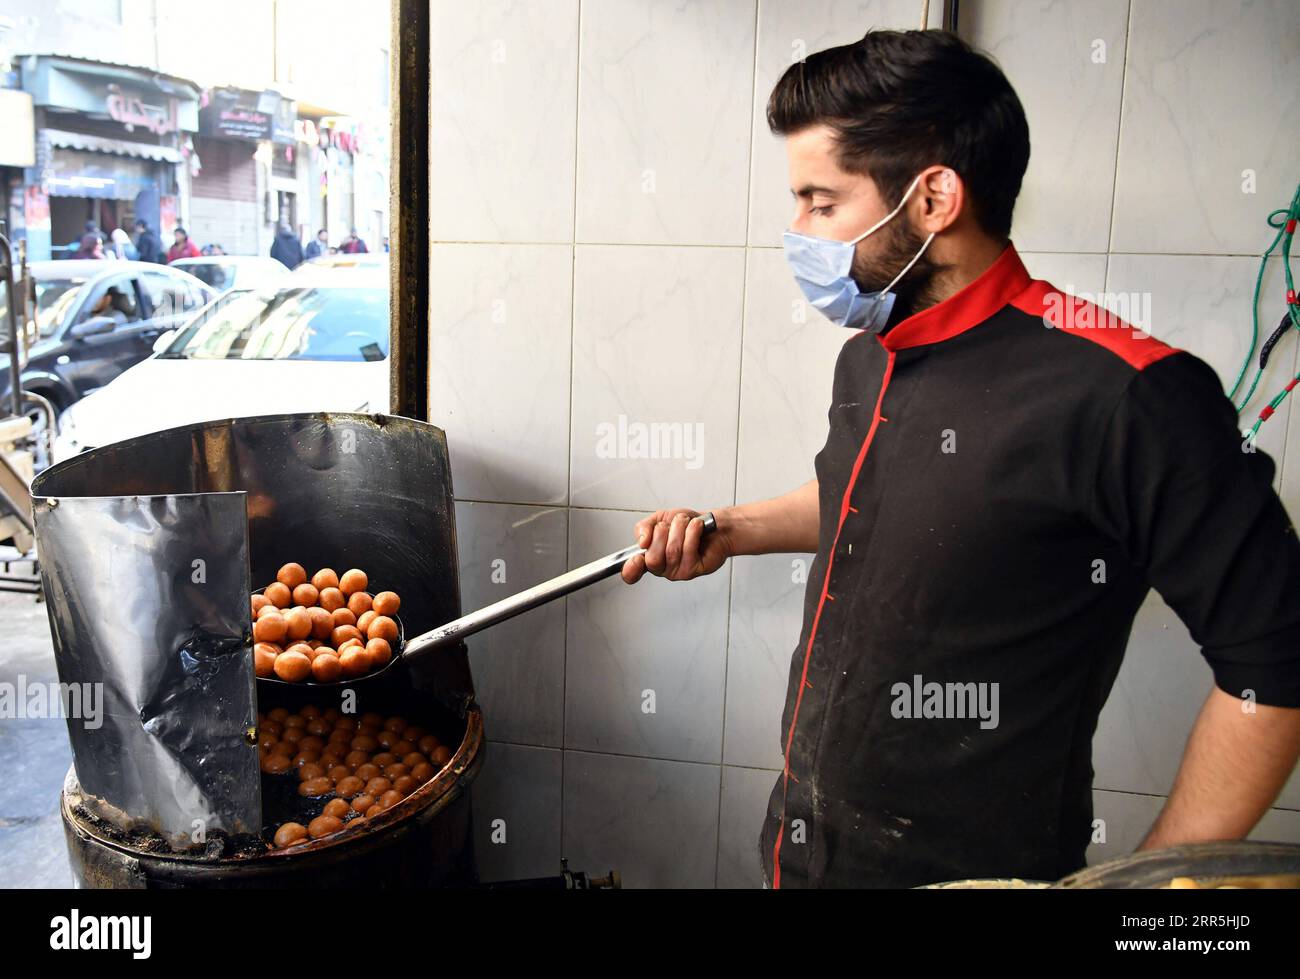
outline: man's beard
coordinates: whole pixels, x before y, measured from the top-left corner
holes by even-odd
[[[914,232],[903,215],[899,215],[902,219],[885,226],[879,233],[885,236],[880,253],[870,256],[857,252],[851,271],[852,277],[862,292],[867,293],[881,291],[910,263],[925,244],[926,237]],[[932,261],[927,250],[891,289],[897,297],[889,319],[890,326],[919,311],[935,304],[935,277],[946,267]]]

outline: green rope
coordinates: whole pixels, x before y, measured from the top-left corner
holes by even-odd
[[[1268,259],[1280,243],[1285,281],[1289,294],[1296,294],[1290,261],[1291,244],[1295,233],[1287,228],[1290,222],[1300,220],[1300,184],[1296,189],[1289,207],[1272,211],[1267,218],[1268,225],[1279,230],[1261,258],[1253,295],[1252,308],[1252,334],[1250,346],[1236,379],[1228,395],[1230,399],[1235,398],[1255,354],[1259,341],[1259,299]],[[1252,399],[1263,375],[1264,367],[1258,367],[1247,392],[1236,409],[1239,414]],[[1300,308],[1295,304],[1288,304],[1287,313],[1293,328],[1300,330]],[[1290,384],[1270,401],[1268,407],[1275,410],[1287,396],[1294,385]],[[1251,429],[1252,435],[1257,433],[1266,416],[1258,419]]]
[[[1260,271],[1255,278],[1255,293],[1251,305],[1251,345],[1227,397],[1235,398],[1255,355],[1256,348],[1260,342],[1260,293],[1269,259],[1277,245],[1282,243],[1282,273],[1286,278],[1288,295],[1296,295],[1295,281],[1291,274],[1291,242],[1296,232],[1287,227],[1294,221],[1300,221],[1300,185],[1297,185],[1290,207],[1277,209],[1268,216],[1269,228],[1279,229],[1268,248],[1260,258]],[[1273,397],[1251,427],[1251,438],[1257,437],[1261,426],[1278,409],[1300,380],[1300,373]],[[1264,373],[1264,365],[1259,365],[1251,382],[1251,386],[1236,409],[1238,416],[1251,401]],[[1291,320],[1291,327],[1300,331],[1300,307],[1295,303],[1287,303],[1287,319]]]

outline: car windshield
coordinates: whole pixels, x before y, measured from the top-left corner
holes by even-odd
[[[341,288],[304,287],[234,293],[204,309],[159,357],[164,359],[237,360],[377,361],[388,357],[388,289],[373,287]]]
[[[35,284],[37,303],[36,315],[41,337],[48,337],[57,331],[68,309],[74,302],[80,288],[85,282],[85,278],[52,278],[50,279],[38,279]],[[7,329],[9,296],[7,288],[0,288],[0,328]]]

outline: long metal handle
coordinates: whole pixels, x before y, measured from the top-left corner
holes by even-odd
[[[644,548],[634,545],[610,554],[406,641],[401,658],[408,660],[458,642],[468,636],[616,574],[631,557],[645,553]],[[716,529],[716,520],[711,512],[698,517],[704,524],[702,533],[706,535]]]

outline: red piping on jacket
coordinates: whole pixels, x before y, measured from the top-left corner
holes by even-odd
[[[794,733],[807,677],[811,654],[823,608],[829,597],[828,591],[835,553],[843,526],[852,508],[850,502],[855,485],[875,434],[882,419],[883,400],[892,375],[896,356],[894,350],[888,350],[888,356],[870,427],[857,456],[843,497],[835,538],[829,553],[824,581],[806,649],[801,678],[785,748],[783,784],[782,818],[774,846],[773,889],[780,888],[780,851],[784,832],[786,799],[788,795],[788,784],[791,777],[789,762]]]

